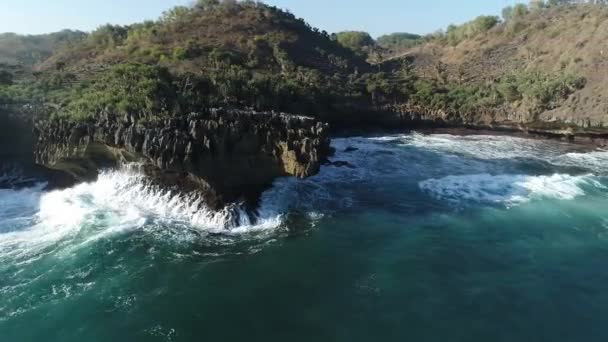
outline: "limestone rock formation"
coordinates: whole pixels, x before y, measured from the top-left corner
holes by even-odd
[[[278,177],[285,176],[307,177],[316,174],[330,152],[329,130],[327,125],[310,118],[284,114],[255,112],[239,110],[214,109],[181,117],[158,120],[137,119],[132,116],[118,117],[110,113],[101,113],[95,122],[79,123],[61,120],[48,120],[37,123],[35,129],[37,139],[34,153],[36,162],[46,167],[66,171],[80,180],[93,180],[101,169],[132,162],[141,163],[146,174],[163,185],[177,187],[185,191],[201,191],[210,206],[218,209],[229,203],[240,200],[253,200]]]

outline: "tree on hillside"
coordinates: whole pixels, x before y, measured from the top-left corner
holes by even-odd
[[[220,5],[220,1],[218,0],[197,0],[195,6],[195,7],[203,10],[207,10],[215,8],[219,6]]]
[[[521,4],[517,4],[514,6],[509,6],[503,9],[502,12],[502,16],[504,21],[509,21],[511,20],[520,18],[528,14],[528,7],[524,4],[519,3]],[[561,0],[556,0],[559,1]]]
[[[346,31],[335,34],[335,38],[338,43],[343,46],[353,51],[362,56],[367,56],[371,48],[375,46],[376,44],[373,38],[367,32],[355,31]]]
[[[529,7],[530,10],[533,11],[538,11],[544,9],[546,6],[546,4],[544,0],[530,0]]]
[[[189,13],[190,13],[190,8],[185,6],[176,6],[164,12],[163,13],[160,19],[161,22],[169,23],[174,22],[176,22],[183,18]]]
[[[486,32],[495,26],[500,22],[499,18],[495,16],[479,16],[473,20],[459,26],[457,25],[449,25],[446,31],[446,36],[448,43],[452,45],[456,45],[465,39],[473,38],[478,35]]]
[[[377,41],[378,45],[384,48],[397,50],[400,49],[406,49],[411,47],[418,43],[422,37],[420,35],[408,33],[391,33],[393,34],[384,35],[378,38]]]
[[[117,25],[106,24],[106,25],[101,26],[91,33],[88,38],[94,45],[106,47],[110,47],[120,45],[127,38],[128,34],[128,27]]]

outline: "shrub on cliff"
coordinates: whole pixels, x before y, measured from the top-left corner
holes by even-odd
[[[584,78],[575,76],[570,74],[546,74],[536,71],[531,72],[522,72],[509,75],[502,80],[500,84],[504,89],[504,85],[511,85],[520,95],[519,97],[529,109],[531,113],[536,114],[555,107],[559,101],[564,99],[575,91],[584,87],[586,81]]]
[[[174,109],[176,97],[171,76],[165,68],[139,64],[125,64],[115,66],[81,93],[76,92],[65,110],[58,115],[68,115],[74,119],[82,120],[87,119],[103,111],[119,114],[127,114],[142,118],[165,115]]]
[[[297,68],[293,71],[280,74],[254,72],[242,66],[220,62],[221,66],[202,74],[173,74],[166,67],[132,63],[116,65],[105,72],[100,78],[84,83],[79,83],[65,92],[59,92],[63,97],[54,96],[54,100],[58,105],[55,116],[77,120],[87,120],[102,112],[107,112],[123,115],[131,115],[143,118],[165,117],[199,111],[205,108],[226,106],[241,107],[251,107],[258,110],[275,110],[298,113],[309,113],[319,115],[327,115],[334,112],[334,105],[353,102],[349,98],[355,99],[370,96],[366,91],[360,92],[358,88],[349,82],[345,85],[341,79],[330,80],[317,72],[304,68]],[[42,88],[38,85],[19,97],[34,96],[34,91]],[[56,94],[50,88],[46,90],[50,94]],[[354,84],[359,84],[359,80],[353,80]],[[376,82],[381,82],[379,78],[375,78]],[[382,92],[374,90],[374,94]]]
[[[377,40],[377,44],[383,48],[388,49],[395,51],[398,51],[410,48],[422,42],[422,36],[416,34],[406,33],[393,33],[386,35],[380,36]]]
[[[451,82],[443,83],[433,80],[420,80],[416,82],[414,93],[412,97],[412,103],[426,108],[466,114],[473,114],[480,111],[495,110],[498,106],[506,105],[517,107],[521,110],[535,115],[555,107],[561,101],[585,85],[585,79],[571,74],[550,74],[537,71],[520,71],[506,76],[494,82],[482,83],[460,84]]]

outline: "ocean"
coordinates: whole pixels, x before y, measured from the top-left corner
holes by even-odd
[[[104,171],[97,181],[49,192],[42,181],[26,180],[27,187],[13,185],[24,182],[18,166],[5,167],[0,173],[0,342],[44,341],[55,342],[90,341],[572,341],[608,341],[608,179],[608,151],[554,141],[501,135],[422,134],[414,133],[334,138],[335,164],[324,166],[319,174],[307,179],[282,178],[263,194],[255,221],[237,204],[220,213],[208,210],[197,200],[151,187],[134,169]]]

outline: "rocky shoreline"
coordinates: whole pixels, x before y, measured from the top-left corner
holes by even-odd
[[[458,113],[450,113],[440,110],[429,110],[421,107],[399,106],[393,106],[380,109],[370,122],[358,123],[353,127],[344,127],[344,131],[365,131],[376,130],[386,132],[407,129],[440,129],[467,130],[472,133],[478,131],[498,132],[513,135],[520,135],[535,138],[553,139],[603,148],[608,147],[608,129],[600,126],[592,127],[581,125],[582,121],[577,123],[573,122],[547,121],[525,122],[514,116],[507,113],[479,113],[475,116]]]
[[[276,178],[284,176],[306,177],[316,174],[331,152],[328,126],[311,118],[279,113],[226,109],[212,109],[204,112],[154,121],[138,119],[132,116],[119,117],[110,113],[101,113],[95,122],[78,123],[64,120],[47,120],[38,122],[34,128],[36,139],[34,154],[35,162],[45,167],[66,172],[79,181],[87,181],[95,178],[100,170],[119,166],[126,163],[140,163],[146,175],[159,184],[188,192],[198,191],[212,209],[219,209],[236,201],[255,202],[263,190],[269,187]]]
[[[5,141],[2,156],[19,154],[25,156],[20,163],[32,166],[33,173],[47,179],[52,187],[66,187],[78,182],[94,180],[101,170],[136,163],[152,183],[186,193],[195,192],[202,196],[210,208],[218,210],[232,203],[244,202],[255,208],[260,195],[277,177],[292,176],[303,178],[316,174],[331,154],[329,126],[312,118],[281,113],[231,109],[210,109],[202,112],[170,118],[154,120],[139,119],[133,116],[120,116],[109,113],[100,113],[94,122],[77,122],[59,119],[38,121],[34,126],[32,137],[22,136],[16,149]],[[354,128],[340,127],[331,134],[348,135],[373,132],[402,131],[408,129],[455,134],[474,134],[495,133],[565,141],[595,147],[608,147],[608,133],[601,130],[567,129],[557,126],[537,124],[533,127],[513,123],[491,124],[466,122],[442,113],[411,112],[386,112],[375,117],[374,125],[360,124]],[[17,127],[13,124],[4,127]]]

